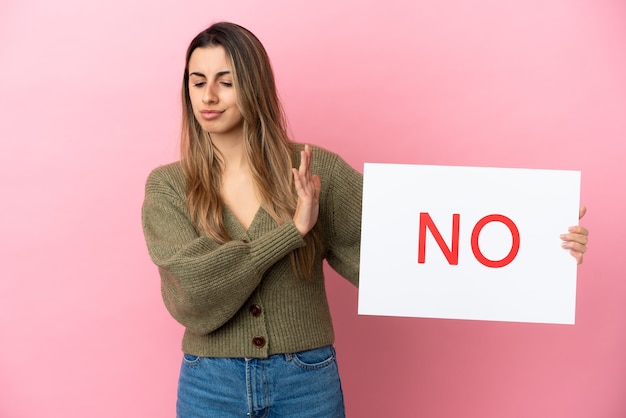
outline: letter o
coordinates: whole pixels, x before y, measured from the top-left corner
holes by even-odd
[[[498,268],[503,267],[511,263],[518,253],[520,244],[520,236],[519,231],[514,222],[509,218],[503,215],[493,214],[484,217],[477,222],[472,232],[471,239],[471,245],[472,251],[476,259],[482,264],[491,268]],[[512,246],[507,256],[500,260],[490,260],[485,257],[480,250],[478,243],[479,235],[484,226],[491,222],[500,222],[507,226],[511,233],[512,237]]]

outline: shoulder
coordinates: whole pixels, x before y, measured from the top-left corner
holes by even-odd
[[[185,178],[181,163],[179,161],[160,166],[152,170],[147,179],[146,184],[146,193],[153,192],[175,192],[184,196],[185,192]]]

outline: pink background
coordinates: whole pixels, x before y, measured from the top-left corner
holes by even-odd
[[[579,271],[576,326],[397,318],[361,317],[356,315],[357,290],[331,272],[328,276],[348,417],[626,417],[626,283],[623,262],[626,156],[626,4],[620,0],[356,1],[163,1],[159,2],[4,0],[0,4],[0,178],[2,188],[0,310],[0,417],[152,417],[173,417],[182,328],[167,314],[160,298],[158,274],[147,255],[139,223],[144,181],[151,168],[178,157],[179,91],[185,49],[192,37],[214,20],[233,20],[258,34],[272,57],[294,138],[331,148],[361,171],[363,161],[569,169],[582,170],[582,202],[590,208],[583,222],[591,231],[592,243]]]

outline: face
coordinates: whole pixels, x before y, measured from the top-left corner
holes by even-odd
[[[243,118],[237,104],[236,94],[233,82],[233,75],[223,47],[219,46],[196,48],[193,52],[188,63],[189,79],[189,93],[192,106],[195,117],[202,129],[211,134],[211,140],[220,140],[228,138],[243,138]]]

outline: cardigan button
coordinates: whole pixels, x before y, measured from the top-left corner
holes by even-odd
[[[260,316],[262,312],[262,308],[257,304],[254,304],[250,306],[249,311],[254,317],[258,317]]]
[[[262,348],[265,346],[266,342],[265,338],[261,336],[256,336],[252,339],[252,343],[258,348]]]

